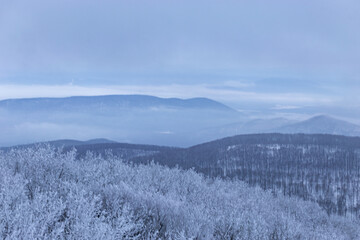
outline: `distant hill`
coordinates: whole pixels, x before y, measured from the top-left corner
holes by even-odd
[[[329,134],[351,136],[360,136],[360,126],[348,122],[323,115],[320,115],[304,121],[296,121],[283,118],[257,119],[232,123],[220,126],[202,129],[199,131],[193,133],[194,137],[207,135],[209,139],[214,139],[242,134],[272,133],[296,133],[319,134]]]
[[[337,119],[324,115],[320,115],[301,122],[283,126],[283,127],[278,128],[273,132],[288,133],[316,133],[333,134],[337,135],[356,136],[360,136],[360,126],[341,120]]]
[[[41,142],[53,139],[95,139],[99,137],[110,139],[120,142],[182,147],[186,147],[224,137],[241,134],[262,133],[312,133],[335,134],[351,136],[360,136],[360,126],[326,116],[318,116],[302,122],[296,122],[285,118],[251,119],[247,116],[219,102],[206,98],[181,99],[177,98],[162,98],[144,95],[109,95],[107,96],[93,96],[58,98],[11,99],[0,101],[0,146],[9,146],[37,142]]]
[[[241,134],[262,133],[269,133],[274,132],[274,129],[297,122],[283,118],[271,118],[269,119],[254,119],[247,121],[237,122],[215,127],[203,129],[197,134],[211,134],[213,139]]]
[[[169,98],[161,98],[153,96],[143,95],[107,95],[103,96],[78,96],[63,98],[40,98],[18,99],[0,100],[0,108],[1,108],[13,111],[66,111],[64,110],[96,111],[134,109],[164,108],[177,109],[201,109],[227,111],[236,111],[223,104],[207,98],[193,98],[189,99]]]
[[[84,145],[89,146],[89,145],[98,144],[107,144],[118,143],[116,142],[111,140],[100,138],[96,139],[93,139],[85,141],[82,141],[70,139],[63,139],[51,141],[44,142],[40,142],[31,144],[17,145],[9,147],[4,147],[0,148],[0,149],[7,150],[13,148],[27,148],[35,146],[40,144],[49,144],[55,147],[72,147]]]
[[[52,139],[89,139],[101,137],[115,140],[119,142],[137,143],[174,146],[188,146],[213,139],[204,134],[195,138],[187,133],[196,133],[201,129],[230,123],[244,118],[243,114],[219,102],[206,98],[181,99],[177,98],[162,98],[144,95],[109,95],[107,96],[92,96],[60,98],[47,98],[13,99],[0,101],[0,133],[0,146],[8,146],[31,142],[37,142]]]
[[[10,151],[12,149],[17,149],[36,148],[41,147],[46,144],[48,144],[53,147],[63,149],[65,152],[75,148],[77,153],[77,158],[83,157],[89,152],[97,154],[105,155],[111,152],[113,154],[120,157],[126,161],[130,161],[136,157],[145,156],[151,156],[158,153],[163,152],[168,152],[180,149],[180,148],[162,146],[139,144],[119,143],[111,140],[99,138],[100,139],[93,139],[85,141],[66,139],[44,142],[33,143],[33,144],[18,145],[10,147],[4,147],[0,148],[0,150],[6,151]]]

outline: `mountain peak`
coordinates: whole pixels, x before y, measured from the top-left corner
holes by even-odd
[[[343,121],[330,116],[322,114],[323,115],[318,115],[311,118],[306,121]]]
[[[325,115],[318,115],[304,121],[289,125],[280,128],[278,132],[285,133],[322,133],[339,135],[356,136],[360,136],[360,126],[343,120],[337,119],[333,117]]]

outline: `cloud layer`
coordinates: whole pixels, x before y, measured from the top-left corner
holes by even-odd
[[[360,3],[354,0],[336,1],[297,1],[277,0],[269,2],[264,0],[246,1],[174,1],[170,0],[144,1],[84,1],[51,1],[41,0],[27,1],[16,0],[12,1],[1,1],[0,20],[0,60],[1,67],[0,81],[25,81],[30,82],[39,81],[38,76],[42,74],[68,74],[88,77],[94,74],[112,73],[118,78],[106,80],[111,83],[130,81],[125,76],[130,73],[141,73],[155,76],[168,73],[176,75],[185,73],[192,76],[192,82],[205,81],[196,77],[200,74],[216,75],[220,72],[266,77],[273,76],[282,76],[315,79],[336,79],[348,82],[357,82],[360,72],[358,64],[360,60],[360,34],[358,30]],[[50,77],[40,82],[51,84],[59,83],[63,84],[62,80]],[[11,78],[19,75],[19,79]]]

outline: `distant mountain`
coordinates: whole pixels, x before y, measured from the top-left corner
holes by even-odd
[[[108,96],[94,96],[59,98],[12,99],[0,101],[0,146],[7,146],[37,142],[42,142],[52,139],[89,139],[102,137],[120,142],[175,146],[187,146],[214,139],[207,134],[203,134],[195,138],[193,133],[197,132],[201,129],[227,124],[244,118],[243,114],[219,102],[206,98],[193,98],[189,99],[165,98],[143,95],[110,95]]]
[[[223,104],[207,98],[193,98],[189,99],[169,98],[161,98],[153,96],[143,95],[107,95],[103,96],[78,96],[63,98],[40,98],[18,99],[9,99],[0,101],[0,108],[15,111],[47,111],[51,110],[61,111],[78,110],[83,111],[87,110],[96,111],[117,110],[132,109],[155,109],[159,108],[180,109],[202,109],[222,111],[231,111],[235,112],[235,110]]]
[[[204,131],[214,131],[217,135],[217,136],[221,135],[226,136],[232,136],[240,134],[259,133],[269,133],[273,131],[274,129],[287,125],[295,123],[295,121],[283,118],[273,118],[269,119],[254,119],[249,121],[243,122],[238,122],[215,127],[214,128],[204,129]]]
[[[257,119],[247,120],[245,119],[241,121],[213,127],[203,128],[199,129],[198,131],[194,131],[188,134],[192,136],[193,139],[200,139],[203,141],[198,141],[199,143],[202,142],[241,134],[262,133],[269,133],[274,132],[274,129],[287,125],[294,123],[295,121],[290,120],[283,118],[274,118],[270,119]]]
[[[275,129],[274,132],[287,133],[316,133],[333,134],[337,135],[356,136],[360,136],[360,126],[341,120],[337,119],[324,115],[320,115],[301,122],[288,125]]]
[[[200,130],[198,134],[202,135],[206,134],[211,135],[213,139],[241,134],[262,133],[292,133],[323,134],[329,134],[351,136],[360,136],[360,126],[324,115],[318,115],[320,116],[313,117],[307,120],[299,122],[283,118],[263,119],[256,119],[248,121],[228,124]]]
[[[47,141],[53,139],[93,139],[101,137],[121,142],[182,147],[186,147],[220,138],[239,134],[262,133],[322,133],[355,136],[360,135],[360,127],[344,121],[325,116],[320,116],[301,122],[295,122],[284,118],[262,119],[250,119],[245,115],[219,102],[206,98],[193,98],[189,99],[165,98],[143,95],[111,95],[107,96],[94,96],[59,98],[12,99],[0,101],[0,146],[8,146]]]

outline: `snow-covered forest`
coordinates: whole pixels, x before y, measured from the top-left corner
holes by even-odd
[[[65,152],[46,145],[30,148],[7,151],[0,154],[0,233],[3,239],[360,239],[360,225],[359,221],[337,216],[329,216],[317,204],[297,199],[274,195],[259,188],[248,187],[245,182],[207,178],[191,170],[171,169],[167,167],[154,164],[144,165],[133,165],[110,153],[103,157],[90,152],[80,159],[76,158],[75,150]]]
[[[177,165],[185,169],[192,168],[210,177],[235,178],[246,182],[251,186],[259,186],[263,189],[282,194],[291,197],[295,197],[316,202],[329,214],[333,214],[360,219],[360,138],[333,135],[315,134],[253,134],[249,135],[242,135],[226,138],[184,149],[177,149],[164,151],[154,156],[140,158],[132,161],[145,162],[152,160],[163,165],[172,166]]]

